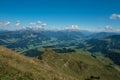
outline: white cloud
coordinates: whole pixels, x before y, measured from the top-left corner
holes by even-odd
[[[38,24],[42,24],[42,22],[40,21],[35,22]]]
[[[8,21],[3,24],[6,26],[10,25],[10,22]]]
[[[35,22],[31,22],[28,24],[32,25],[36,25],[36,23]]]
[[[33,26],[39,27],[43,27],[47,25],[47,24],[40,21],[35,21],[37,22],[32,22],[28,23],[32,26],[35,25]]]
[[[44,27],[48,24],[45,23],[42,23],[41,26]]]
[[[67,30],[79,30],[81,29],[77,26],[79,25],[71,25],[71,26],[64,28]]]
[[[112,14],[110,17],[110,19],[120,19],[120,14]]]
[[[17,20],[15,26],[20,26],[21,25],[20,20]]]
[[[48,24],[41,22],[43,21],[37,21],[36,24],[36,26],[44,27]]]
[[[17,23],[14,25],[19,26],[20,26],[20,23]]]
[[[110,31],[114,30],[113,29],[110,25],[106,25],[108,26],[105,26],[105,30]]]
[[[11,22],[9,21],[2,21],[4,22],[0,22],[0,26],[3,27],[9,26]]]
[[[25,27],[30,27],[30,26],[37,29],[37,28],[41,28],[46,26],[47,24],[43,22],[42,22],[39,20],[34,22],[30,22],[30,23],[24,25],[20,23],[22,22],[20,20],[16,20],[14,24],[14,22],[12,23],[9,21],[0,21],[0,28],[4,28],[3,27],[7,29],[7,28],[10,29],[8,27],[14,28],[12,26],[16,27],[13,29],[19,29],[23,27],[24,26],[23,30]]]
[[[41,26],[42,22],[41,21],[37,21],[36,24],[37,26]]]

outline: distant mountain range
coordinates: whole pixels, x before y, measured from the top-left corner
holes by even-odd
[[[40,32],[38,33],[39,32],[29,31],[10,31],[6,32],[2,32],[0,35],[0,41],[3,43],[0,43],[0,44],[5,46],[9,48],[14,48],[12,49],[16,48],[20,48],[18,47],[23,48],[27,48],[28,45],[33,44],[34,45],[41,44],[43,40],[49,40],[49,38],[44,35]]]
[[[76,51],[76,49],[83,49],[88,51],[92,53],[101,52],[104,56],[108,57],[112,60],[117,64],[120,65],[120,35],[119,33],[107,32],[98,32],[100,33],[85,31],[76,31],[68,30],[70,31],[64,30],[55,31],[43,30],[35,30],[27,29],[27,30],[9,31],[0,31],[0,45],[4,46],[11,49],[21,53],[23,53],[28,56],[36,56],[40,55],[43,51],[40,51],[36,48],[53,48],[54,51],[61,53],[72,52]],[[76,47],[77,48],[72,48],[72,47]],[[35,52],[35,54],[32,53]]]
[[[97,33],[94,33],[88,36],[88,39],[100,39],[108,37],[114,35],[119,35],[120,33],[114,32],[101,32]]]
[[[56,42],[63,41],[78,40],[84,39],[83,38],[84,36],[85,35],[78,31],[42,31],[26,30],[21,30],[19,31],[9,31],[1,32],[0,37],[0,43],[1,41],[0,45],[3,45],[9,48],[14,48],[12,49],[17,48],[28,48],[30,45],[33,46],[41,45],[43,43],[41,42],[54,41],[58,41]]]

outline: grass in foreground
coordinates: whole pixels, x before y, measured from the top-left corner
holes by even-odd
[[[32,58],[24,56],[13,51],[9,49],[2,47],[0,47],[0,80],[88,80],[86,79],[95,80],[93,77],[97,77],[100,79],[95,79],[98,80],[119,80],[120,78],[120,72],[115,69],[112,67],[108,66],[104,64],[92,57],[88,54],[84,54],[79,52],[79,53],[61,54],[57,54],[53,51],[50,49],[46,49],[43,55],[38,57],[40,59],[34,58]],[[92,76],[92,79],[91,78]]]

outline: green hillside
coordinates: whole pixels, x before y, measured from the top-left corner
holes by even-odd
[[[44,54],[43,54],[37,58],[32,58],[24,56],[13,51],[4,47],[0,47],[0,80],[120,80],[120,72],[113,68],[112,66],[106,65],[102,63],[98,60],[92,57],[88,54],[84,54],[80,52],[78,53],[60,54],[56,54],[53,50],[49,49],[45,49],[45,50]]]
[[[120,65],[120,35],[112,35],[114,36],[110,36],[103,39],[92,39],[87,42],[87,46],[88,44],[87,48],[89,47],[91,47],[87,50],[93,53],[98,52],[100,52],[107,57],[108,57],[113,61],[114,61],[115,64]]]

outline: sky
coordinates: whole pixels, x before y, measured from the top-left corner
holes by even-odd
[[[72,25],[77,25],[80,29],[97,30],[115,30],[120,31],[120,0],[0,0],[0,29],[19,29],[25,27],[42,27],[50,29],[52,28],[56,28],[56,29],[68,27]]]

